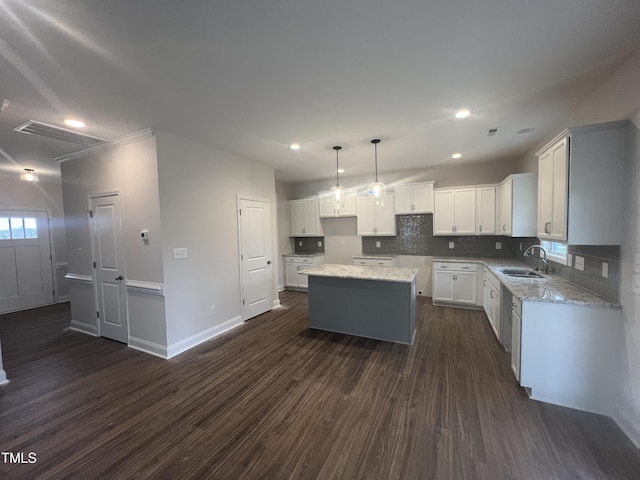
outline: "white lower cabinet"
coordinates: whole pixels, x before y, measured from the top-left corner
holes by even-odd
[[[293,289],[306,290],[308,287],[308,276],[300,273],[301,271],[323,263],[323,255],[313,256],[285,255],[283,256],[284,270],[284,286],[289,289]]]
[[[433,287],[432,300],[434,304],[442,303],[476,307],[477,303],[477,265],[473,263],[445,262],[434,262],[433,267]]]
[[[502,298],[501,289],[501,284],[497,278],[485,267],[483,272],[483,307],[496,337],[500,340]]]
[[[521,301],[514,297],[512,301],[512,327],[511,350],[511,363],[512,369],[517,380],[520,381],[521,346],[522,314],[522,306]]]

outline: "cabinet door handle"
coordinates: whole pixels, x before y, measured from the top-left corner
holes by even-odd
[[[482,232],[482,227],[483,226],[479,225],[479,232]]]
[[[490,297],[493,298],[494,298],[493,294],[494,292],[492,289],[490,292]]]
[[[464,267],[460,267],[462,268],[460,269],[467,270],[471,267],[465,266]]]
[[[545,227],[544,229],[547,234],[551,233],[550,229],[551,223],[552,222],[547,222],[545,223]]]
[[[303,228],[302,231],[303,234],[307,233],[306,232],[306,228]]]
[[[457,280],[457,274],[453,274],[453,280]]]

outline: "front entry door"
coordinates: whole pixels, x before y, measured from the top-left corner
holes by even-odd
[[[121,199],[119,194],[90,197],[91,219],[95,266],[95,283],[99,320],[99,330],[101,336],[125,343],[128,341],[128,328],[125,298],[124,263],[124,242],[123,233]]]
[[[272,263],[270,259],[271,255],[271,213],[269,200],[249,199],[239,197],[240,254],[242,290],[242,319],[246,320],[272,309]]]
[[[37,211],[0,211],[0,314],[50,304],[54,302],[51,252],[49,230],[48,213]]]

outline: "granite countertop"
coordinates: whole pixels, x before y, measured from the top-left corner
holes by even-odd
[[[316,276],[357,279],[397,282],[412,282],[418,273],[418,268],[385,267],[352,265],[326,264],[300,271],[300,273],[312,276]]]
[[[297,253],[294,252],[290,253],[282,254],[283,257],[292,257],[290,256],[297,257],[304,257],[311,258],[319,256],[323,256],[326,254],[322,253]]]
[[[580,286],[574,284],[558,276],[551,274],[544,274],[542,278],[529,278],[511,277],[502,273],[503,268],[521,268],[532,269],[531,266],[513,259],[491,258],[476,258],[446,257],[444,258],[434,258],[433,261],[450,262],[471,262],[480,263],[487,267],[512,294],[521,301],[531,301],[561,303],[608,308],[621,308],[619,303],[611,301]]]

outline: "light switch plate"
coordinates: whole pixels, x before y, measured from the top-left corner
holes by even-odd
[[[498,242],[495,243],[495,248],[498,250],[500,250],[502,246],[502,243],[498,241]]]
[[[381,247],[381,243],[380,241],[376,241],[376,248],[380,248]]]
[[[449,249],[454,249],[454,242],[449,242]]]
[[[173,258],[177,260],[178,259],[186,259],[187,257],[187,249],[185,248],[174,248],[174,256]]]
[[[574,266],[573,265],[573,255],[569,253],[567,255],[567,265],[570,267]]]
[[[584,271],[584,257],[579,256],[575,256],[575,269],[582,271]]]
[[[607,262],[603,262],[602,265],[602,275],[604,278],[608,278],[608,264]]]
[[[640,274],[637,274],[633,276],[632,290],[635,295],[640,295]]]
[[[318,242],[318,247],[322,247],[322,242],[320,239]]]
[[[299,246],[302,246],[303,244],[303,243],[301,239],[298,243]]]

